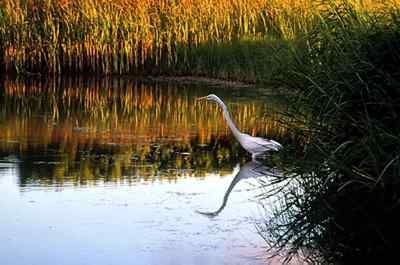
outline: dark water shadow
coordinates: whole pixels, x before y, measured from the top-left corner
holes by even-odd
[[[340,172],[334,173],[322,157],[309,159],[309,158],[294,160],[290,163],[280,161],[282,176],[276,180],[284,184],[278,194],[272,189],[268,189],[269,183],[264,183],[266,192],[260,200],[260,204],[264,203],[266,209],[270,206],[265,198],[273,196],[276,200],[271,211],[265,217],[264,222],[258,225],[259,234],[263,237],[270,249],[279,253],[286,252],[287,262],[300,256],[307,260],[309,264],[392,264],[391,260],[398,258],[400,231],[400,211],[399,194],[400,188],[399,181],[396,180],[386,186],[374,186],[355,181],[345,181],[347,176]]]

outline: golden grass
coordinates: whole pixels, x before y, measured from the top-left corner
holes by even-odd
[[[300,31],[307,31],[313,18],[321,10],[332,5],[333,1],[299,0],[142,0],[78,0],[74,1],[42,0],[5,0],[0,3],[0,50],[4,71],[60,73],[71,72],[86,72],[110,74],[120,74],[157,71],[186,63],[192,50],[204,43],[214,43],[231,42],[244,37],[259,38],[270,34],[289,39],[294,37]],[[399,6],[400,0],[362,1],[350,0],[349,3],[355,6],[360,12],[369,11],[379,12],[391,7]]]

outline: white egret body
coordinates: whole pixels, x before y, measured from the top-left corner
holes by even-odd
[[[217,96],[213,94],[208,95],[197,100],[206,99],[215,102],[222,108],[224,117],[226,121],[234,136],[245,150],[252,154],[253,159],[254,158],[261,155],[267,151],[277,151],[282,148],[281,144],[273,140],[270,140],[258,137],[254,137],[244,133],[241,133],[235,125],[231,118],[226,106],[222,100]]]

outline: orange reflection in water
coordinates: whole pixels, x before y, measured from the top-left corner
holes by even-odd
[[[144,81],[125,79],[111,79],[63,78],[65,79],[16,81],[8,80],[3,81],[4,90],[0,97],[1,108],[0,118],[0,149],[2,153],[24,156],[39,155],[44,162],[55,160],[51,167],[47,169],[49,173],[31,172],[30,175],[37,174],[39,180],[61,183],[66,180],[76,183],[95,183],[99,178],[114,182],[124,181],[125,176],[139,176],[146,179],[151,178],[173,180],[180,176],[190,175],[194,172],[200,177],[209,172],[224,174],[231,171],[233,166],[243,158],[238,156],[242,150],[232,138],[229,130],[217,105],[207,101],[197,102],[196,98],[213,92],[221,96],[227,104],[237,125],[241,130],[254,135],[271,137],[278,139],[283,138],[287,130],[278,123],[279,115],[273,112],[274,103],[243,96],[239,99],[232,97],[232,89],[205,87],[201,85],[184,85],[165,83],[151,83]]]

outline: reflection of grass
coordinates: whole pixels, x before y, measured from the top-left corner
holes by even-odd
[[[125,176],[137,176],[151,178],[162,173],[174,178],[186,172],[196,171],[196,175],[203,175],[207,172],[221,171],[223,162],[231,166],[239,160],[240,148],[232,139],[229,131],[217,106],[208,102],[196,103],[195,98],[206,92],[203,88],[193,86],[183,87],[166,84],[148,84],[136,81],[104,79],[66,79],[60,82],[52,81],[45,83],[33,80],[25,82],[4,81],[5,86],[0,99],[2,109],[0,113],[0,152],[17,153],[30,159],[28,154],[51,154],[56,152],[56,161],[61,164],[50,165],[48,181],[53,181],[53,177],[64,179],[72,178],[77,182],[95,182],[103,176],[111,176],[110,181],[118,182]],[[239,127],[243,130],[255,135],[265,135],[277,138],[284,137],[286,129],[277,122],[281,115],[271,111],[278,105],[272,101],[270,105],[266,106],[258,101],[249,102],[244,100],[234,104],[228,98],[227,102]],[[85,158],[78,169],[75,162]],[[167,175],[165,169],[172,170]],[[44,161],[50,158],[43,157]],[[264,114],[269,110],[269,115]]]
[[[226,139],[213,139],[210,146],[204,147],[195,144],[189,145],[182,144],[138,145],[94,145],[89,149],[85,146],[79,146],[75,155],[64,153],[60,147],[53,144],[49,150],[38,148],[34,150],[27,150],[20,154],[23,161],[20,166],[21,170],[20,183],[23,186],[31,184],[47,186],[82,185],[94,185],[108,183],[116,184],[121,183],[127,184],[142,181],[150,182],[157,181],[175,181],[181,177],[195,176],[200,178],[211,173],[222,175],[229,174],[237,163],[246,158],[244,156],[239,157],[240,152],[237,145]]]
[[[6,81],[5,86],[5,95],[2,101],[4,121],[10,120],[8,124],[2,124],[2,138],[16,140],[30,140],[45,144],[53,140],[60,141],[67,139],[71,142],[82,143],[93,141],[104,143],[134,143],[153,142],[158,140],[167,141],[182,141],[187,142],[194,137],[199,137],[200,143],[207,143],[212,136],[230,134],[217,105],[207,102],[200,103],[195,101],[196,94],[192,88],[183,88],[161,85],[150,86],[143,83],[137,83],[129,81],[113,84],[103,80],[99,82],[95,79],[70,84],[68,80],[63,83],[36,83],[30,84]],[[279,116],[264,115],[266,109],[265,105],[257,106],[258,102],[248,102],[231,106],[237,124],[240,129],[251,134],[266,135],[277,137],[282,137],[286,129],[280,126],[278,122]],[[40,134],[34,134],[33,131],[40,131]],[[37,135],[38,139],[30,139]],[[64,87],[60,91],[59,86]]]

